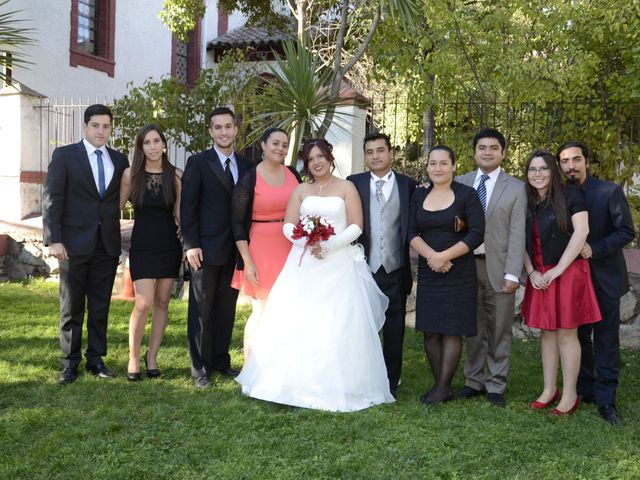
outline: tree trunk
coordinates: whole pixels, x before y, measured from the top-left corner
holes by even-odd
[[[423,127],[424,131],[423,136],[423,155],[426,159],[426,157],[430,149],[434,146],[435,130],[435,118],[433,108],[430,106],[425,109],[423,113]]]

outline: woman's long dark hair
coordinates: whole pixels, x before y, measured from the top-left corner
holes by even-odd
[[[162,188],[164,200],[167,207],[172,207],[175,203],[177,195],[175,181],[176,169],[169,161],[166,151],[167,140],[164,134],[158,126],[154,124],[147,124],[139,132],[136,138],[131,171],[131,186],[129,198],[135,207],[141,207],[145,191],[147,187],[144,173],[145,169],[146,161],[143,149],[143,143],[148,133],[152,131],[157,132],[164,144],[165,148],[162,154]]]
[[[314,146],[318,148],[330,164],[330,170],[332,173],[335,168],[335,159],[332,153],[333,147],[329,142],[324,139],[310,139],[305,141],[302,152],[303,164],[303,173],[308,176],[309,180],[311,183],[315,180],[308,167],[310,153]]]
[[[545,207],[551,207],[555,212],[557,221],[562,231],[568,234],[570,225],[568,208],[563,189],[563,185],[559,168],[553,155],[549,152],[545,150],[536,150],[530,154],[524,170],[526,180],[525,185],[527,197],[527,220],[532,220],[538,205]],[[550,181],[546,197],[542,200],[536,189],[532,186],[528,180],[528,172],[531,162],[538,157],[543,159],[550,172]]]

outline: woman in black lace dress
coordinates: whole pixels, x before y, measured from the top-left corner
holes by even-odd
[[[168,306],[174,281],[178,276],[182,258],[182,249],[179,237],[179,204],[182,172],[170,163],[166,151],[167,141],[160,128],[150,123],[142,128],[136,139],[132,166],[124,171],[121,183],[121,209],[128,199],[134,205],[135,218],[129,255],[130,268],[135,290],[135,302],[129,325],[129,358],[127,378],[132,381],[140,380],[140,348],[148,315],[153,307],[149,347],[144,357],[148,378],[160,377],[157,361],[157,354],[163,338],[168,319]]]

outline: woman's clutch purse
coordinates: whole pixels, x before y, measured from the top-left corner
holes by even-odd
[[[191,272],[189,264],[187,259],[186,258],[183,260],[182,267],[182,277],[183,281],[190,281]]]
[[[465,219],[465,218],[456,215],[454,218],[454,231],[457,233],[467,231],[467,223]]]

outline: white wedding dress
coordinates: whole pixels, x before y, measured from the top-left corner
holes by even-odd
[[[377,404],[395,402],[390,392],[378,331],[383,323],[388,301],[374,282],[360,245],[329,250],[324,259],[317,259],[308,252],[301,258],[303,247],[294,244],[284,266],[271,291],[259,324],[252,339],[250,356],[236,380],[241,384],[243,393],[255,398],[283,404],[314,409],[345,412],[361,410]],[[334,196],[328,197],[308,196],[302,201],[300,215],[318,214],[328,220],[338,234],[347,227],[345,203],[342,198]]]

